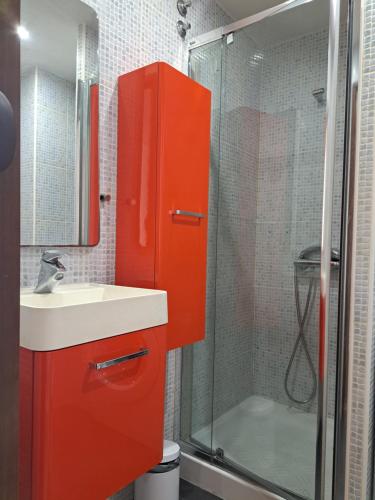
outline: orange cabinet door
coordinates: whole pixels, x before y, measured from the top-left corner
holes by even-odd
[[[131,482],[160,461],[162,455],[165,372],[165,326],[155,328],[56,351],[34,354],[33,438],[32,451],[32,500],[103,500]],[[130,355],[136,353],[144,354],[105,368],[103,362]]]
[[[138,286],[166,290],[168,294],[167,348],[171,349],[203,339],[205,331],[206,262],[210,133],[210,92],[200,85],[165,63],[156,63],[130,73],[119,78],[117,212],[116,259],[116,283],[120,285]]]
[[[167,346],[171,349],[203,339],[205,335],[206,261],[207,241],[208,189],[210,130],[210,92],[206,89],[166,64],[162,64],[160,70],[159,125],[158,180],[157,238],[156,255],[156,287],[167,291],[169,318],[167,328]]]
[[[159,74],[157,65],[151,65],[146,68],[121,76],[118,83],[118,152],[117,197],[116,248],[116,284],[147,288],[155,288],[155,265],[156,205],[158,118],[158,84]]]

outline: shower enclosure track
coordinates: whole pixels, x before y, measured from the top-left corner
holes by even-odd
[[[287,0],[287,1],[253,15],[206,33],[195,38],[190,41],[188,49],[189,51],[212,42],[222,39],[226,35],[233,33],[272,16],[311,2],[316,0]]]
[[[233,463],[229,460],[225,458],[220,458],[215,454],[211,452],[210,448],[200,442],[194,438],[191,438],[191,443],[183,442],[181,444],[181,448],[183,452],[200,459],[208,463],[213,464],[223,470],[234,474],[242,479],[249,481],[249,480],[256,485],[266,489],[270,492],[281,497],[286,500],[311,500],[306,497],[298,495],[285,489],[278,487],[272,483],[250,472],[246,469]]]

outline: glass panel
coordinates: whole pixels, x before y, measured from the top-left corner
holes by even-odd
[[[207,298],[207,336],[206,341],[183,350],[182,438],[211,453],[222,463],[260,482],[277,492],[288,491],[292,497],[314,498],[317,406],[317,374],[319,342],[319,277],[325,138],[329,3],[316,1],[273,16],[228,36],[224,40],[193,50],[191,56],[189,75],[213,91],[212,148]],[[336,161],[333,216],[333,253],[329,342],[326,498],[331,498],[335,397],[336,350],[338,306],[338,280],[344,138],[346,63],[346,32],[343,24],[340,45]]]
[[[228,463],[243,471],[305,498],[314,498],[315,478],[318,343],[319,339],[319,302],[320,248],[324,160],[324,135],[326,119],[326,95],[328,40],[328,10],[314,2],[274,16],[231,35],[224,42],[220,175],[220,195],[218,211],[213,432],[212,447]],[[337,266],[333,272],[332,289],[333,300],[331,330],[329,412],[327,446],[330,451],[327,466],[327,498],[331,497],[332,462],[335,393],[334,387],[338,275]],[[300,32],[298,19],[311,18],[312,33]],[[336,182],[335,214],[339,216],[341,205],[341,184]],[[335,221],[335,248],[339,245],[340,225],[338,216]],[[345,55],[342,50],[342,66],[345,67]]]
[[[221,93],[222,65],[222,42],[221,40],[193,50],[190,55],[190,76],[212,91],[211,138],[211,153],[210,176],[207,275],[206,333],[205,341],[184,348],[183,353],[182,388],[183,393],[181,413],[181,436],[183,440],[198,446],[204,451],[211,453],[211,434],[213,417],[212,413],[213,399],[213,374],[215,319],[216,306],[215,301],[216,258],[217,218],[220,145]]]

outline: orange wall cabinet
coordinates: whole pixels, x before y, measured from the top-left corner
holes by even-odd
[[[116,284],[166,290],[168,294],[167,348],[171,349],[203,339],[205,330],[206,258],[207,236],[209,158],[210,140],[210,92],[200,85],[165,63],[156,63],[119,77],[118,162]]]
[[[104,500],[158,463],[162,457],[165,373],[165,350],[166,336],[165,325],[107,339],[49,352],[34,352],[21,348],[21,475],[20,500]],[[111,367],[96,370],[93,364],[141,351],[146,349],[148,354]]]

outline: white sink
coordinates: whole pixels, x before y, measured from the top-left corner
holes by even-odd
[[[96,284],[80,284],[78,285],[60,285],[54,293],[41,295],[33,293],[32,289],[22,289],[20,297],[21,310],[20,321],[20,345],[33,351],[46,351],[64,348],[131,332],[166,324],[168,320],[167,307],[167,295],[165,291]]]

